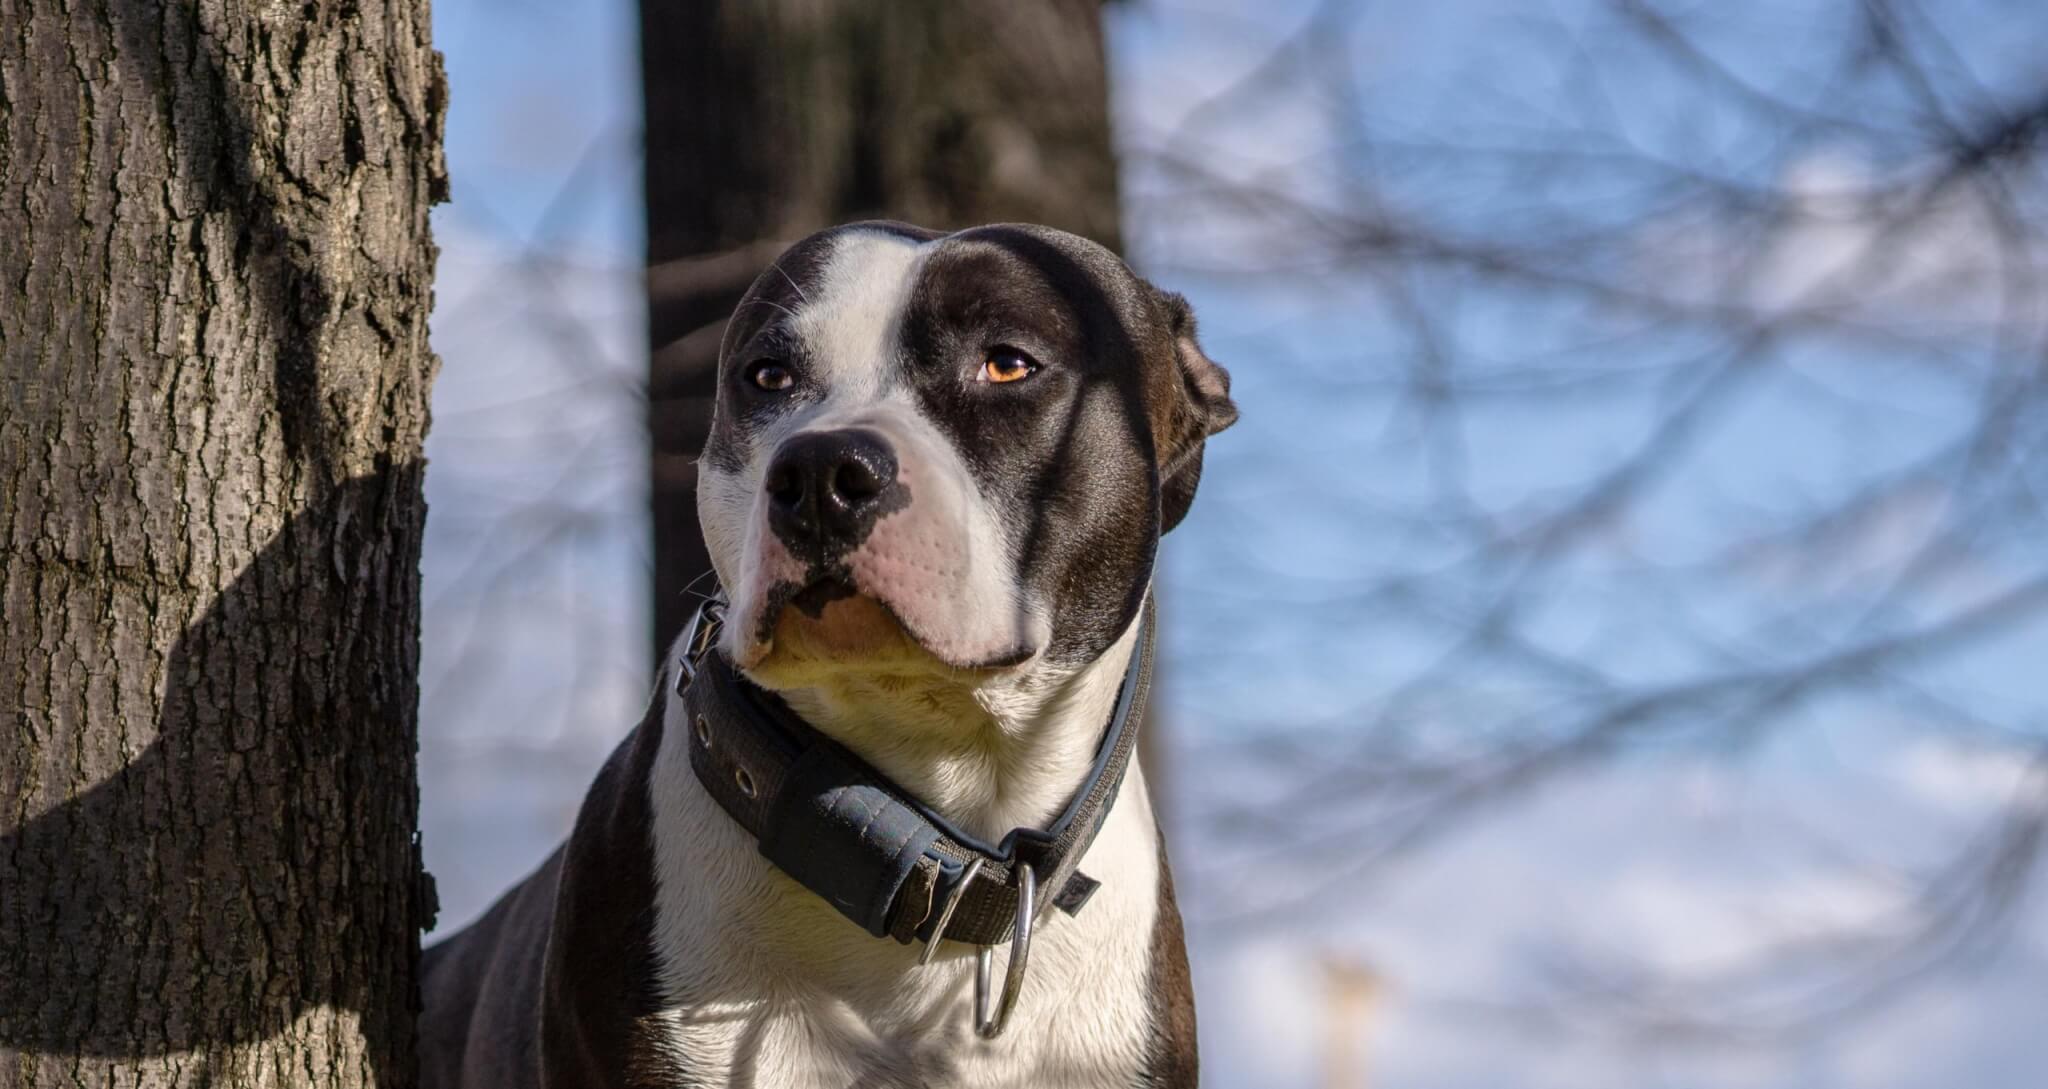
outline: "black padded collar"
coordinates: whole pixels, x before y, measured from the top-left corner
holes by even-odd
[[[1008,941],[1017,915],[1019,867],[1027,866],[1051,896],[1038,898],[1075,914],[1099,884],[1075,869],[1110,811],[1133,755],[1153,668],[1154,610],[1147,600],[1140,635],[1087,779],[1048,828],[1015,828],[993,846],[958,829],[871,766],[806,723],[776,696],[748,682],[713,647],[721,603],[707,602],[692,621],[683,660],[676,663],[676,692],[686,703],[692,768],[712,797],[757,840],[763,856],[874,936],[930,943],[947,904],[957,897],[942,937],[983,947]],[[961,881],[970,871],[976,874],[963,891]]]

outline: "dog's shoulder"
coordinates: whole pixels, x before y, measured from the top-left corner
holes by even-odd
[[[651,809],[647,779],[660,743],[665,701],[657,695],[646,717],[616,748],[587,793],[569,838],[537,871],[508,893],[477,922],[423,954],[422,1082],[426,1087],[532,1089],[561,1086],[654,1084],[675,1072],[658,1057],[659,1039],[644,1028],[660,1003],[651,946],[654,906]]]
[[[1176,899],[1164,841],[1158,839],[1159,909],[1154,923],[1149,970],[1152,1033],[1141,1084],[1146,1089],[1181,1089],[1199,1084],[1194,997],[1182,919]]]
[[[604,1085],[626,1087],[669,1083],[676,1071],[661,1052],[659,1037],[648,1029],[662,1003],[652,939],[656,911],[652,804],[649,786],[667,711],[664,683],[639,726],[621,745],[595,780],[563,852],[556,910],[547,946],[540,1021],[545,1086]]]
[[[422,956],[422,1012],[419,1019],[421,1083],[431,1089],[489,1085],[523,1089],[537,1085],[538,1070],[537,1035],[531,1031],[535,1000],[540,991],[545,944],[539,939],[551,929],[564,849],[560,848],[534,873],[505,894],[482,917],[457,934],[427,949]]]

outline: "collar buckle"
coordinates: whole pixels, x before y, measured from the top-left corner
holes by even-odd
[[[715,642],[724,620],[726,603],[716,598],[706,598],[693,614],[685,629],[683,640],[684,651],[677,663],[677,675],[674,691],[679,698],[695,680],[701,664]]]
[[[945,931],[960,903],[965,899],[967,890],[986,862],[985,856],[976,855],[967,865],[962,876],[955,886],[942,907],[930,938],[926,943],[919,959],[920,968],[930,963],[944,937]]]

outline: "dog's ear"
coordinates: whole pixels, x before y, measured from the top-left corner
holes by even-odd
[[[1187,515],[1201,475],[1205,440],[1228,427],[1238,419],[1238,410],[1229,395],[1230,383],[1228,371],[1207,356],[1198,343],[1193,312],[1184,296],[1152,288],[1176,365],[1166,396],[1166,421],[1158,436],[1162,506],[1161,533],[1171,530]]]

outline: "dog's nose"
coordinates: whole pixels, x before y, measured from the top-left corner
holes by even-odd
[[[899,494],[897,457],[881,436],[861,429],[801,433],[782,444],[770,462],[765,483],[770,505],[770,528],[798,555],[815,560],[831,559],[859,545],[880,515],[893,508],[892,502]]]

